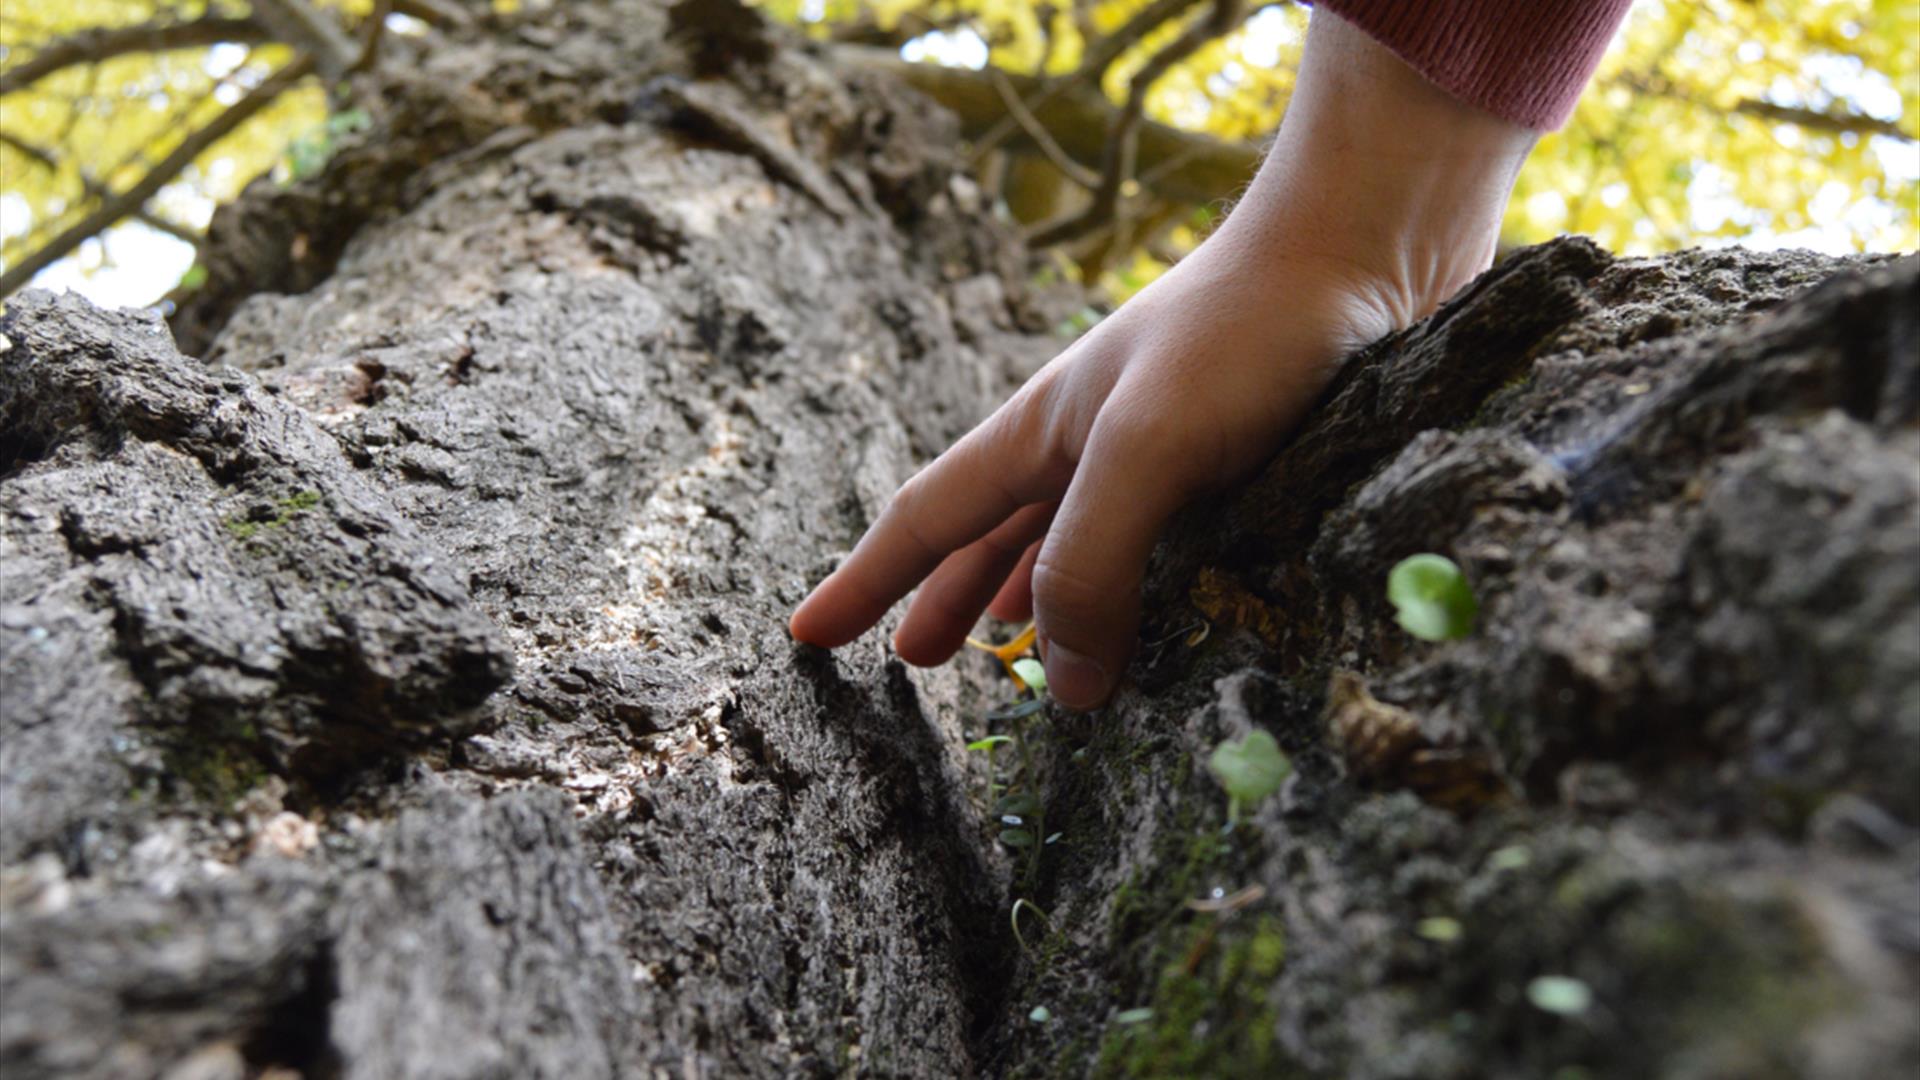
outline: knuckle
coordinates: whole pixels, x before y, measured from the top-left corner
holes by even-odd
[[[1106,606],[1111,591],[1061,565],[1044,559],[1035,564],[1032,576],[1032,594],[1036,611],[1044,614],[1052,629],[1096,626]]]

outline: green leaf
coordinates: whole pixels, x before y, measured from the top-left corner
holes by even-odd
[[[1039,712],[1045,708],[1047,703],[1043,697],[1020,702],[986,714],[986,719],[991,722],[1003,722],[1021,719]]]
[[[1510,871],[1525,868],[1530,864],[1531,858],[1529,849],[1521,844],[1499,848],[1490,854],[1487,864],[1488,868],[1495,871]]]
[[[1532,979],[1527,988],[1528,999],[1537,1008],[1557,1015],[1572,1016],[1586,1012],[1592,1003],[1592,992],[1586,983],[1576,978],[1560,975],[1545,975]]]
[[[1408,557],[1396,565],[1389,574],[1387,590],[1389,600],[1395,607],[1399,624],[1414,637],[1429,641],[1443,641],[1465,637],[1472,631],[1478,611],[1477,600],[1464,574],[1454,562],[1440,555],[1424,553]]]
[[[1426,939],[1443,943],[1457,941],[1462,935],[1462,925],[1453,918],[1441,916],[1423,918],[1417,925],[1415,933]]]
[[[1030,658],[1020,658],[1012,662],[1011,668],[1016,676],[1037,694],[1044,694],[1047,689],[1046,670],[1040,661]]]
[[[1034,839],[1031,833],[1023,829],[1005,829],[1000,832],[998,838],[1001,843],[1012,848],[1027,848],[1033,845]]]
[[[1274,736],[1257,728],[1238,741],[1222,742],[1213,752],[1208,763],[1209,768],[1233,800],[1250,804],[1257,802],[1276,792],[1292,770],[1291,762],[1279,748]]]
[[[1049,1009],[1043,1005],[1035,1005],[1028,1015],[1031,1022],[1044,1024],[1051,1020],[1052,1015]]]
[[[1142,1007],[1122,1011],[1114,1016],[1114,1022],[1118,1024],[1127,1025],[1142,1023],[1152,1019],[1154,1014],[1152,1009],[1148,1007]]]
[[[995,803],[994,812],[998,815],[1038,816],[1042,808],[1039,799],[1031,793],[1023,792],[1016,792],[1001,796]]]
[[[991,750],[994,746],[1013,741],[1010,736],[1002,735],[991,735],[981,739],[968,743],[965,749],[970,752],[974,752]]]

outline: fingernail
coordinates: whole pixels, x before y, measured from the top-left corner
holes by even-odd
[[[1104,667],[1090,658],[1057,643],[1049,642],[1043,654],[1049,694],[1064,706],[1076,709],[1087,709],[1099,705],[1108,694],[1109,678]]]

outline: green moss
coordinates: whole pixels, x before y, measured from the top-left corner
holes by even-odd
[[[195,796],[223,810],[231,807],[244,795],[267,777],[267,771],[258,759],[242,745],[223,739],[209,739],[191,744],[178,744],[164,751],[162,757],[169,781],[188,790]]]
[[[271,516],[261,518],[250,516],[238,516],[221,522],[232,535],[243,542],[252,539],[264,530],[284,527],[296,517],[319,505],[323,498],[320,492],[313,490],[302,490],[276,502]]]
[[[1225,838],[1212,827],[1192,820],[1197,814],[1185,813],[1158,838],[1154,857],[1134,872],[1111,900],[1111,927],[1116,942],[1135,941],[1151,933],[1159,923],[1180,911],[1184,901],[1200,894],[1203,873],[1217,862],[1228,848]]]
[[[1211,917],[1199,918],[1176,937],[1151,991],[1151,1018],[1136,1024],[1111,1024],[1092,1074],[1113,1077],[1284,1077],[1299,1070],[1281,1056],[1275,1040],[1276,1018],[1269,999],[1273,981],[1284,965],[1285,947],[1278,919],[1268,914],[1250,925],[1215,924]]]

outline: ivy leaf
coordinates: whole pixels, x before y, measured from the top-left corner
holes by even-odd
[[[1456,563],[1440,555],[1424,553],[1408,557],[1396,565],[1389,574],[1387,590],[1389,599],[1396,609],[1398,622],[1409,633],[1422,640],[1441,641],[1465,637],[1472,631],[1478,611],[1478,605],[1470,584]]]
[[[1209,768],[1235,803],[1254,803],[1276,792],[1292,770],[1291,762],[1279,748],[1274,736],[1257,728],[1238,741],[1223,741],[1213,752],[1208,763]]]
[[[1047,690],[1047,680],[1044,666],[1041,662],[1030,657],[1014,660],[1011,665],[1013,673],[1027,686],[1037,694],[1045,694]]]
[[[1005,829],[1000,832],[998,838],[1000,842],[1008,847],[1019,849],[1031,847],[1034,843],[1034,839],[1031,833],[1022,829]]]

